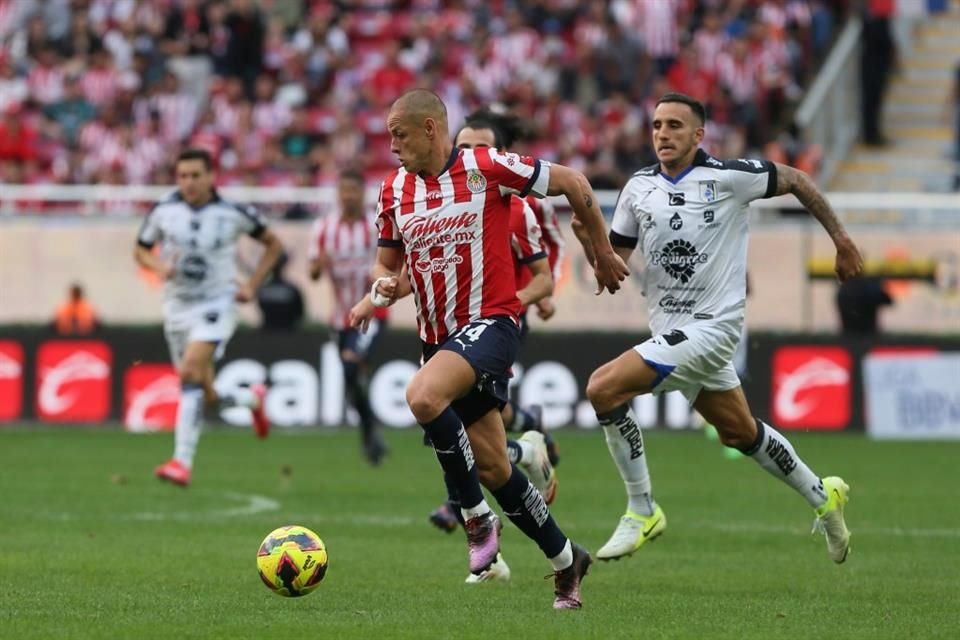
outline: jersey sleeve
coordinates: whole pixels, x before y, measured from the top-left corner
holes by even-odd
[[[754,159],[725,160],[726,175],[735,198],[744,203],[748,203],[756,199],[769,198],[776,194],[777,186],[777,172],[776,165],[770,161]]]
[[[511,204],[511,240],[517,261],[522,264],[527,264],[547,257],[541,241],[542,237],[542,230],[531,207],[523,199],[513,196]]]
[[[380,194],[378,200],[375,220],[378,232],[377,245],[381,247],[401,248],[403,246],[402,237],[396,221],[396,205],[400,200],[393,197],[393,189],[384,181],[381,185]]]
[[[545,161],[513,153],[500,152],[491,148],[478,148],[476,154],[478,165],[499,187],[502,195],[515,194],[525,198],[528,194],[540,198],[546,197],[550,174],[550,163]]]
[[[249,205],[236,205],[236,209],[239,213],[240,222],[239,224],[242,231],[255,238],[259,237],[266,229],[267,224],[265,219],[261,212],[254,207]]]
[[[611,244],[615,247],[635,248],[638,244],[639,232],[639,226],[637,218],[633,210],[634,197],[632,181],[628,181],[619,194],[611,225],[610,238]]]
[[[308,258],[311,262],[320,256],[322,245],[323,247],[325,229],[324,218],[317,218],[312,224],[309,236],[308,253]]]
[[[155,207],[147,215],[142,224],[138,233],[137,241],[138,245],[149,249],[162,239],[162,231],[159,225],[159,221],[160,215]]]

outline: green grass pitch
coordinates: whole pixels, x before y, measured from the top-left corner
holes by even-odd
[[[186,490],[158,483],[150,473],[171,452],[171,435],[136,436],[114,430],[39,429],[23,426],[0,431],[0,638],[681,638],[955,638],[960,632],[960,509],[957,505],[959,443],[874,443],[859,435],[791,435],[799,452],[819,473],[844,475],[852,487],[847,516],[854,542],[847,564],[835,567],[828,559],[822,537],[808,535],[813,513],[799,498],[748,460],[726,460],[717,444],[691,432],[646,434],[655,491],[670,523],[663,537],[625,561],[594,565],[582,588],[584,608],[577,612],[553,612],[549,566],[534,545],[507,523],[502,547],[514,577],[508,584],[463,585],[467,563],[463,533],[447,535],[432,529],[425,518],[444,493],[436,461],[414,430],[388,432],[392,454],[381,469],[363,463],[354,431],[279,433],[261,443],[245,432],[215,429],[201,439],[193,485]],[[562,432],[559,495],[552,511],[570,536],[594,551],[607,539],[624,507],[623,490],[599,432]],[[325,539],[331,559],[325,583],[309,597],[288,600],[271,594],[256,577],[255,552],[262,538],[276,526],[291,523],[309,526]]]

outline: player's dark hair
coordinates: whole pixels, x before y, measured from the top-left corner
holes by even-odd
[[[179,164],[182,161],[198,160],[202,161],[207,171],[212,170],[214,165],[211,154],[207,150],[196,148],[189,148],[180,152],[176,159],[175,166]]]
[[[690,96],[677,92],[669,92],[660,97],[656,104],[658,106],[663,103],[679,103],[687,105],[699,119],[702,125],[706,123],[706,111],[704,106],[701,102]]]
[[[365,183],[365,177],[359,170],[351,168],[352,169],[345,169],[339,173],[339,180],[351,180],[357,182],[362,185]]]
[[[497,112],[487,108],[481,108],[466,117],[465,127],[476,129],[488,129],[493,131],[496,145],[498,149],[509,149],[519,140],[528,139],[530,135],[529,129],[519,117],[513,114]]]

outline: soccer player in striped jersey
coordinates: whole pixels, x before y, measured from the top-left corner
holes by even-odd
[[[580,608],[580,583],[591,562],[588,552],[568,539],[554,521],[540,493],[507,456],[504,427],[499,411],[506,399],[507,377],[519,344],[519,303],[510,252],[509,217],[511,194],[565,195],[589,238],[599,290],[617,291],[630,271],[609,245],[603,218],[587,179],[577,171],[528,157],[502,153],[491,148],[457,149],[450,138],[445,105],[433,92],[416,89],[403,95],[392,106],[386,120],[392,147],[402,166],[389,174],[382,184],[378,210],[379,246],[374,267],[374,297],[393,301],[402,264],[406,264],[417,308],[424,363],[407,388],[407,400],[412,413],[431,438],[439,463],[457,488],[466,525],[471,573],[480,574],[493,564],[499,551],[500,521],[483,498],[480,481],[489,489],[511,521],[539,546],[555,570],[555,609]]]
[[[368,394],[368,360],[386,324],[388,313],[387,308],[377,308],[364,333],[350,325],[350,311],[352,304],[368,292],[371,284],[369,270],[376,251],[377,231],[374,218],[364,213],[364,177],[358,171],[343,171],[339,177],[338,192],[340,207],[338,213],[323,216],[316,221],[313,227],[309,251],[311,280],[318,280],[324,273],[329,276],[333,286],[334,303],[329,325],[336,332],[345,383],[353,405],[360,418],[362,451],[372,465],[379,465],[387,451],[371,409]]]
[[[251,409],[255,432],[265,438],[270,427],[264,410],[265,386],[260,384],[228,394],[220,394],[213,388],[213,364],[222,356],[235,328],[235,302],[249,302],[254,299],[256,290],[272,270],[282,251],[280,240],[267,226],[262,216],[250,208],[222,199],[214,187],[213,158],[204,150],[189,149],[180,153],[175,164],[178,189],[171,197],[157,204],[145,219],[138,235],[135,258],[141,266],[154,272],[164,283],[164,329],[173,362],[179,374],[182,388],[176,422],[174,457],[155,469],[155,475],[162,480],[185,486],[190,484],[193,462],[200,435],[204,402],[224,406],[244,406]],[[241,285],[236,282],[236,243],[243,233],[263,244],[265,249],[249,280]],[[161,243],[161,255],[154,254],[152,247]]]
[[[732,361],[744,323],[749,202],[791,192],[828,232],[836,248],[836,274],[842,282],[861,273],[864,260],[829,205],[808,175],[791,167],[762,160],[717,160],[700,149],[706,118],[703,105],[692,97],[671,92],[658,99],[652,123],[652,138],[659,162],[634,174],[621,191],[609,234],[618,254],[626,261],[639,245],[645,258],[644,285],[653,337],[595,370],[586,389],[627,492],[628,507],[607,543],[596,554],[604,560],[630,555],[666,528],[665,514],[653,497],[642,436],[630,403],[636,395],[680,390],[700,414],[717,429],[722,444],[738,449],[796,492],[815,510],[815,525],[824,532],[829,556],[836,564],[846,560],[850,536],[843,517],[850,487],[839,477],[819,477],[796,452],[787,438],[750,411]],[[593,243],[584,230],[576,230],[588,253]]]

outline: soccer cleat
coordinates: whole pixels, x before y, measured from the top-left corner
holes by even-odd
[[[553,609],[580,609],[582,605],[580,597],[580,585],[593,561],[588,551],[575,543],[572,543],[573,562],[570,567],[554,572],[555,588],[555,597]]]
[[[256,398],[257,402],[251,409],[254,431],[257,436],[262,439],[268,436],[270,428],[270,424],[265,411],[265,402],[267,390],[266,386],[261,383],[257,383],[250,386],[250,390]]]
[[[548,458],[551,464],[555,467],[559,464],[559,446],[552,435],[548,432],[544,432],[544,440],[547,450]]]
[[[552,503],[555,498],[557,489],[557,478],[549,459],[543,433],[536,431],[527,431],[518,439],[531,445],[534,452],[532,461],[521,462],[520,465],[532,483],[539,491],[548,505]]]
[[[448,500],[442,504],[429,515],[429,522],[439,529],[447,533],[451,533],[457,529],[460,524],[453,507]]]
[[[816,515],[813,531],[819,530],[823,532],[825,537],[829,556],[835,563],[840,564],[845,561],[849,552],[849,546],[850,534],[844,519],[844,507],[848,501],[849,487],[845,481],[838,477],[826,477],[821,480],[827,496],[827,502],[815,511]]]
[[[364,455],[371,466],[379,466],[389,452],[389,450],[379,433],[375,433],[368,442],[363,443],[363,449]]]
[[[478,575],[489,568],[494,562],[499,552],[499,538],[502,525],[498,517],[492,512],[486,513],[466,520],[465,526],[468,544],[470,572]]]
[[[666,529],[666,516],[658,504],[652,516],[643,516],[629,511],[623,516],[614,532],[608,541],[597,553],[597,558],[603,560],[618,559],[622,557],[631,555],[648,541],[656,538]]]
[[[502,554],[498,553],[495,560],[488,569],[479,574],[469,573],[465,581],[466,584],[478,584],[483,582],[500,581],[509,581],[511,576],[511,572],[509,567],[503,558]]]
[[[175,459],[172,459],[157,467],[154,472],[154,475],[161,480],[185,487],[189,485],[191,478],[191,469],[182,464],[181,462]]]

